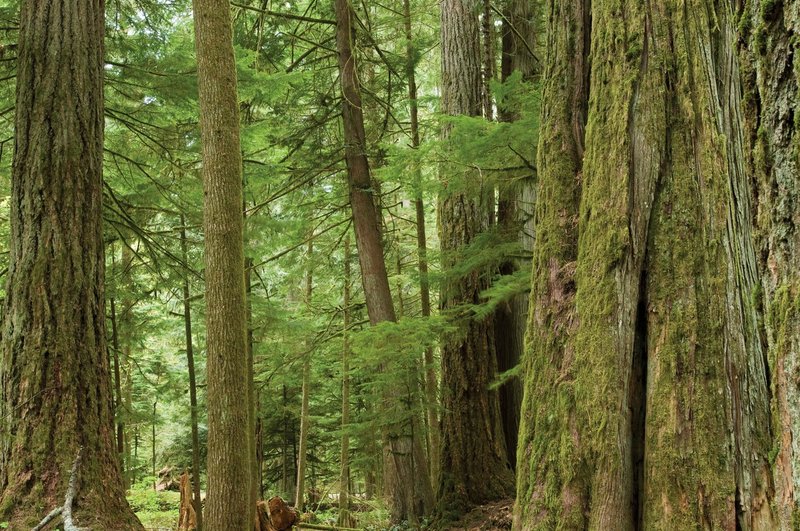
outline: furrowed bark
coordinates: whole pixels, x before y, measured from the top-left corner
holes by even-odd
[[[746,135],[749,145],[748,169],[754,176],[751,185],[754,202],[755,235],[761,289],[756,291],[764,317],[764,332],[771,379],[775,498],[776,512],[781,528],[787,529],[800,520],[800,457],[796,442],[800,434],[800,394],[796,384],[800,371],[800,234],[800,210],[796,207],[800,198],[799,166],[797,108],[800,103],[800,11],[798,0],[782,0],[775,2],[748,2],[743,6],[738,25],[745,90],[743,115],[746,119]]]
[[[513,477],[508,461],[500,414],[498,392],[488,390],[497,370],[492,318],[476,319],[463,309],[465,305],[481,303],[481,291],[488,287],[486,271],[474,271],[461,278],[448,278],[442,283],[440,302],[442,311],[463,326],[463,330],[446,338],[442,345],[442,446],[437,510],[445,520],[458,515],[471,506],[507,496],[512,491]],[[442,111],[449,116],[482,116],[480,27],[478,16],[481,6],[477,0],[444,0],[441,12],[442,36]],[[443,269],[446,275],[458,259],[458,254],[481,233],[488,229],[493,217],[494,203],[493,187],[480,183],[480,175],[472,169],[464,170],[456,165],[447,165],[441,169],[444,189],[439,199],[439,227]],[[455,190],[446,189],[450,177],[467,181],[468,185]],[[442,136],[447,139],[450,127],[445,125]],[[455,176],[457,171],[468,171],[466,175]]]
[[[138,530],[143,529],[126,502],[115,445],[112,388],[106,339],[104,283],[104,245],[102,231],[102,208],[104,1],[100,0],[26,0],[20,3],[16,88],[15,148],[12,171],[10,260],[0,359],[0,522],[9,522],[11,529],[31,529],[48,509],[61,504],[68,489],[70,467],[80,447],[85,450],[74,516],[78,524],[96,529]]]
[[[197,53],[204,192],[205,273],[207,313],[207,361],[208,441],[206,527],[214,530],[249,531],[253,529],[255,511],[251,504],[251,469],[253,458],[251,422],[252,408],[247,392],[249,386],[246,335],[246,307],[242,207],[243,203],[239,111],[229,2],[218,0],[194,0],[195,44]],[[242,401],[242,390],[247,398]]]

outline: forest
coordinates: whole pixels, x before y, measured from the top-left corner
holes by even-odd
[[[0,530],[73,531],[497,530],[540,531],[800,530],[800,0],[0,0]]]

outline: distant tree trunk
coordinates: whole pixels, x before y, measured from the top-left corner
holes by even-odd
[[[189,381],[190,409],[191,434],[192,438],[192,476],[193,498],[192,504],[195,510],[197,531],[202,531],[203,527],[201,491],[200,479],[201,475],[199,434],[198,425],[198,412],[194,355],[192,331],[189,273],[187,270],[183,280],[183,302],[184,318],[185,340]],[[180,231],[181,245],[181,258],[188,268],[188,244],[186,236],[186,223],[185,218],[182,214],[180,219],[181,227]]]
[[[153,403],[152,409],[151,426],[151,462],[153,481],[153,489],[157,491],[158,479],[158,474],[156,458],[156,435],[157,413],[157,408],[158,400],[156,399]]]
[[[438,480],[440,445],[440,428],[438,416],[438,387],[433,347],[427,347],[424,353],[425,390],[426,414],[428,433],[428,461],[431,481],[434,485]],[[422,173],[418,165],[414,167],[416,229],[422,317],[428,318],[431,314],[430,284],[428,270],[427,245],[425,208],[422,185]],[[408,84],[412,149],[417,149],[421,145],[419,129],[419,114],[416,77],[416,66],[418,55],[413,39],[410,0],[404,0],[404,19],[407,45],[406,52],[406,73]]]
[[[363,286],[371,325],[396,320],[383,253],[383,246],[372,191],[373,186],[366,154],[364,123],[356,63],[352,50],[354,35],[351,25],[352,10],[348,0],[335,0],[337,27],[337,43],[343,100],[343,119],[345,148],[350,190],[350,198]],[[406,433],[408,423],[386,426],[384,437],[384,477],[392,521],[409,520],[413,522],[432,507],[432,490],[426,474],[418,474],[415,470],[428,470],[419,440]],[[387,405],[397,395],[391,390],[385,390],[384,395]]]
[[[800,190],[798,154],[800,135],[797,118],[800,100],[800,3],[796,0],[782,0],[769,3],[747,2],[745,12],[741,14],[739,41],[745,44],[743,52],[743,77],[745,81],[744,115],[747,122],[750,147],[744,153],[751,153],[750,168],[755,177],[752,187],[755,197],[756,245],[762,289],[760,293],[773,386],[772,402],[775,455],[774,464],[775,504],[781,529],[788,529],[800,522],[800,453],[796,444],[800,435],[800,390],[797,385],[800,375],[800,248]]]
[[[251,442],[253,451],[251,469],[251,505],[255,508],[261,496],[262,482],[261,483],[263,453],[260,443],[259,399],[255,384],[254,332],[252,318],[252,276],[253,262],[252,258],[246,257],[245,262],[246,310],[247,336],[246,341],[248,357],[248,374],[251,427]],[[256,512],[253,518],[257,521],[258,517]]]
[[[250,503],[251,470],[253,455],[251,425],[252,408],[248,399],[242,400],[242,390],[249,389],[246,335],[246,310],[242,207],[243,202],[238,100],[229,3],[221,0],[194,0],[195,37],[197,54],[203,165],[207,324],[207,363],[208,441],[206,527],[214,530],[249,531],[253,529],[254,510]]]
[[[350,515],[350,467],[349,456],[350,450],[349,446],[350,412],[350,359],[349,329],[351,322],[351,313],[350,309],[351,301],[350,287],[352,279],[350,262],[351,258],[350,247],[350,237],[348,233],[344,241],[344,273],[343,306],[342,384],[342,426],[340,464],[340,485],[338,525],[344,527],[353,527],[355,523]]]
[[[538,77],[539,68],[533,53],[537,43],[536,23],[540,16],[538,1],[518,0],[508,0],[504,10],[503,22],[501,76],[506,83],[514,72],[520,72],[523,81],[531,83]],[[523,250],[532,254],[534,238],[535,175],[526,170],[526,175],[514,179],[514,183],[500,185],[497,217],[500,229],[505,238],[518,240]],[[529,293],[521,293],[500,306],[495,313],[495,342],[499,372],[506,372],[519,365],[524,347],[527,325]],[[499,388],[504,435],[511,465],[515,467],[522,393],[522,383],[520,377],[514,377]],[[500,266],[500,274],[511,275],[530,262],[526,259],[508,261]],[[517,113],[502,106],[499,110],[499,119],[508,123],[518,119]]]
[[[112,327],[112,353],[114,376],[114,403],[115,417],[117,418],[116,427],[116,448],[120,463],[123,479],[123,484],[126,489],[125,483],[124,436],[124,422],[121,417],[123,409],[123,402],[121,382],[121,375],[119,349],[119,338],[117,330],[117,319],[115,297],[109,298],[110,306],[110,320]]]
[[[509,466],[502,426],[497,392],[488,390],[497,370],[492,319],[475,319],[463,309],[464,305],[481,303],[480,294],[488,285],[486,272],[474,271],[460,278],[448,278],[442,284],[440,304],[443,312],[460,320],[461,331],[445,339],[442,345],[442,447],[438,495],[440,512],[444,515],[465,510],[472,505],[508,496],[513,490],[513,475]],[[479,5],[478,0],[444,0],[441,11],[442,37],[442,111],[447,115],[482,116]],[[458,254],[480,234],[488,229],[494,207],[493,186],[481,185],[479,173],[454,166],[442,169],[445,188],[439,200],[439,220],[443,270],[447,276],[458,260]],[[468,175],[457,176],[470,183],[470,190],[447,190],[447,179],[457,171],[469,171]],[[449,128],[445,126],[444,137],[449,136]]]
[[[494,108],[494,103],[491,85],[495,78],[496,70],[496,50],[494,20],[494,16],[491,0],[482,0],[483,6],[483,12],[481,20],[483,72],[482,77],[482,95],[483,115],[488,121],[493,121],[495,117]]]
[[[302,379],[302,392],[300,422],[300,434],[299,447],[295,501],[295,507],[302,512],[304,508],[305,480],[307,457],[307,447],[309,431],[309,402],[311,378],[311,351],[313,341],[309,340],[306,343],[306,351],[303,356]],[[305,304],[308,315],[312,314],[311,303],[313,291],[312,263],[313,247],[313,239],[309,239],[306,258],[307,262],[306,269]]]
[[[121,273],[120,313],[118,317],[118,333],[121,352],[122,373],[124,377],[123,400],[125,412],[131,412],[133,407],[133,366],[131,348],[133,342],[134,310],[135,302],[131,296],[133,288],[132,273],[134,254],[127,244],[123,243],[121,254]],[[124,465],[122,469],[125,485],[135,485],[136,471],[136,461],[133,457],[131,447],[130,437],[123,429],[124,451]]]
[[[520,455],[516,529],[552,529],[554,525],[595,529],[774,529],[769,461],[770,441],[769,383],[752,294],[757,282],[741,127],[739,76],[730,4],[696,0],[677,8],[667,1],[625,3],[623,18],[616,2],[592,0],[590,17],[587,2],[549,3],[549,47],[539,161],[541,207],[537,211],[537,241],[534,259],[533,300]],[[566,132],[574,134],[568,145],[581,145],[583,111],[586,115],[585,156],[562,158]],[[592,35],[591,86],[581,84],[587,56],[583,47],[590,27],[598,31]],[[576,249],[575,261],[563,262],[563,249]],[[578,177],[582,183],[579,212],[574,211]]]
[[[31,529],[54,507],[63,505],[73,460],[83,447],[75,514],[77,524],[91,523],[97,529],[142,530],[126,501],[115,445],[112,389],[106,336],[104,282],[104,245],[102,232],[104,4],[103,0],[24,0],[20,4],[16,86],[15,150],[12,169],[10,258],[0,359],[0,522],[10,522],[9,529]]]

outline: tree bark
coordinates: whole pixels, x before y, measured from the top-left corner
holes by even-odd
[[[373,185],[366,153],[366,142],[356,59],[352,50],[355,34],[351,24],[352,8],[348,0],[335,0],[337,27],[336,37],[343,98],[343,121],[345,150],[350,190],[350,200],[364,292],[371,325],[396,320],[383,253],[383,247],[373,194]],[[427,474],[418,474],[418,470],[427,470],[427,465],[419,439],[408,433],[408,423],[387,425],[384,429],[384,478],[392,522],[407,520],[414,522],[431,509],[433,496]],[[398,396],[391,388],[384,391],[384,408]]]
[[[488,229],[494,208],[494,187],[480,182],[480,175],[471,169],[458,178],[470,183],[469,189],[447,190],[448,179],[461,169],[454,166],[442,169],[445,188],[439,200],[439,227],[443,269],[446,281],[442,283],[440,302],[442,312],[458,322],[463,330],[445,339],[442,345],[442,435],[441,470],[438,492],[440,513],[446,517],[475,505],[507,496],[513,489],[513,476],[508,461],[500,414],[498,393],[488,389],[496,374],[497,363],[494,345],[494,327],[492,318],[475,319],[464,309],[465,305],[480,304],[482,291],[488,287],[487,271],[474,271],[461,278],[447,278],[448,272],[457,262],[459,253],[481,233]],[[481,116],[481,59],[479,14],[480,6],[477,0],[444,0],[441,12],[442,38],[442,112],[447,115]],[[445,126],[443,136],[448,138],[449,128]]]
[[[564,117],[551,113],[563,103],[546,91],[539,159],[540,185],[533,291],[537,311],[531,316],[526,380],[515,529],[551,528],[554,523],[571,528],[613,529],[774,529],[769,461],[770,421],[768,379],[752,294],[757,282],[741,127],[739,76],[730,4],[699,0],[675,6],[671,1],[623,3],[593,0],[589,20],[585,2],[549,6],[548,71],[585,72],[585,54],[575,47],[592,27],[591,84]],[[566,205],[546,200],[556,185],[559,160],[551,156],[562,144],[554,132],[568,130],[587,108],[584,166],[571,173],[583,183],[575,226],[558,246],[577,250],[575,261],[562,264],[543,234],[557,231]],[[545,89],[559,93],[558,73]],[[582,85],[565,88],[578,95]]]
[[[190,409],[191,434],[192,438],[192,484],[193,498],[192,503],[195,513],[196,531],[202,531],[203,527],[201,491],[200,480],[201,476],[197,394],[192,327],[190,295],[189,272],[186,270],[183,282],[183,303],[185,340],[189,381]],[[181,228],[180,232],[182,260],[188,266],[188,244],[186,234],[186,226],[185,217],[181,215]]]
[[[15,149],[12,169],[10,258],[0,363],[0,522],[10,522],[11,529],[28,529],[37,524],[51,507],[63,505],[68,488],[70,468],[80,448],[84,449],[75,507],[76,523],[98,529],[139,530],[143,529],[126,502],[115,445],[112,389],[106,336],[104,286],[104,245],[102,231],[102,206],[104,1],[100,0],[26,0],[20,3],[16,90]]]
[[[424,364],[428,454],[431,483],[435,485],[438,481],[440,442],[440,428],[438,414],[438,387],[433,347],[425,348],[423,360]],[[420,282],[421,313],[424,318],[431,317],[431,304],[427,246],[425,205],[422,187],[422,173],[418,165],[414,167],[415,188],[415,208],[418,263]],[[403,6],[406,37],[406,73],[408,85],[410,124],[412,148],[417,149],[421,144],[419,129],[419,113],[416,76],[416,64],[418,60],[418,53],[414,45],[410,0],[404,0]]]
[[[340,476],[339,513],[337,522],[339,526],[350,527],[354,525],[354,521],[350,514],[350,463],[349,459],[350,449],[349,443],[350,415],[350,355],[349,332],[351,321],[351,292],[350,239],[349,233],[344,239],[344,276],[343,299],[343,331],[342,360],[342,418],[341,423],[342,427],[340,461]]]
[[[750,149],[744,150],[751,155],[748,168],[754,177],[751,187],[753,191],[756,244],[761,289],[759,295],[764,316],[767,355],[772,382],[772,402],[775,457],[773,464],[776,512],[781,529],[789,529],[800,520],[800,453],[795,442],[800,436],[800,393],[796,383],[800,374],[800,233],[800,211],[797,207],[800,197],[797,150],[800,140],[796,116],[800,97],[800,68],[798,44],[800,37],[800,3],[796,0],[783,0],[766,4],[747,3],[741,15],[739,40],[742,44],[742,70],[745,87],[744,112]]]
[[[229,3],[221,0],[194,0],[195,42],[197,57],[203,168],[207,322],[207,364],[208,438],[206,527],[213,530],[250,531],[254,528],[254,509],[250,503],[251,469],[253,458],[250,399],[242,400],[241,393],[249,387],[246,335],[246,308],[242,208],[243,201],[239,114]]]
[[[302,391],[300,423],[299,447],[295,501],[295,506],[301,513],[304,509],[305,482],[309,425],[309,403],[311,379],[311,355],[312,341],[307,341],[303,359],[302,376]],[[313,237],[308,243],[306,258],[307,262],[306,269],[305,303],[307,312],[311,314],[311,303],[313,291],[312,262],[313,248]]]
[[[501,78],[506,83],[514,72],[519,72],[524,83],[533,83],[539,76],[539,66],[533,54],[537,44],[537,22],[540,17],[540,3],[523,0],[508,0],[503,13]],[[526,169],[525,174],[513,179],[513,183],[500,185],[497,218],[500,229],[505,238],[518,240],[523,251],[532,254],[534,243],[535,174]],[[524,346],[529,304],[529,293],[520,293],[498,308],[495,314],[495,341],[498,363],[498,371],[502,373],[515,368],[520,364]],[[515,467],[521,405],[523,391],[521,377],[514,377],[499,388],[499,395],[504,434],[511,464]],[[500,274],[510,275],[531,263],[526,259],[509,260],[500,267]],[[499,120],[512,123],[519,118],[518,113],[503,106],[499,107]]]

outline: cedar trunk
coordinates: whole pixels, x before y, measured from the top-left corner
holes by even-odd
[[[759,293],[763,308],[766,340],[772,380],[773,443],[776,453],[774,462],[775,504],[780,524],[785,530],[800,521],[800,456],[796,443],[800,435],[800,393],[797,384],[800,373],[800,208],[799,152],[800,137],[796,110],[800,102],[800,3],[796,0],[781,0],[762,7],[762,3],[748,3],[741,15],[740,42],[744,44],[742,52],[742,70],[745,87],[744,114],[747,120],[747,137],[752,148],[745,151],[752,154],[749,168],[754,176],[752,188],[755,199],[756,244],[762,288]]]
[[[204,206],[207,354],[208,450],[207,466],[208,486],[205,526],[212,530],[249,531],[253,529],[255,510],[251,503],[251,469],[254,453],[252,446],[252,407],[247,395],[249,370],[246,336],[246,309],[242,207],[243,203],[239,111],[229,3],[221,0],[194,0],[195,42],[197,55],[203,166]],[[245,389],[246,400],[241,398]]]
[[[480,293],[488,287],[486,271],[474,271],[461,278],[446,278],[442,285],[440,303],[443,313],[461,321],[463,331],[446,338],[442,345],[442,443],[438,492],[440,513],[446,517],[454,516],[470,506],[507,496],[513,490],[513,477],[508,461],[500,414],[498,393],[488,389],[496,374],[497,362],[495,353],[493,318],[476,319],[463,310],[464,305],[481,303]],[[480,27],[478,16],[481,6],[477,0],[444,0],[441,12],[442,36],[442,111],[448,115],[480,116],[482,111]],[[480,234],[488,229],[492,215],[494,199],[491,186],[480,182],[481,176],[470,168],[465,175],[453,175],[460,167],[442,167],[445,189],[439,200],[439,226],[443,269],[446,276],[458,259],[458,254]],[[454,176],[467,182],[466,186],[457,190],[447,190],[447,180]],[[445,126],[444,137],[449,134]]]
[[[699,0],[683,3],[666,0],[646,3],[597,1],[549,2],[547,69],[539,157],[539,197],[532,297],[537,308],[530,317],[515,529],[587,528],[598,529],[773,529],[768,372],[758,330],[758,317],[753,298],[757,283],[747,177],[745,173],[739,75],[730,3]],[[587,42],[591,42],[591,66],[587,68]]]
[[[63,505],[72,464],[83,447],[75,512],[77,524],[94,529],[140,530],[141,526],[126,502],[115,445],[112,390],[106,340],[104,286],[104,246],[102,232],[103,78],[104,1],[100,0],[28,0],[21,2],[16,95],[15,148],[12,175],[10,265],[5,305],[0,384],[0,522],[9,521],[11,529],[27,529],[38,523],[53,507]]]

